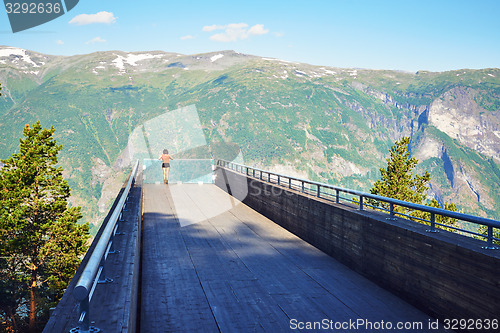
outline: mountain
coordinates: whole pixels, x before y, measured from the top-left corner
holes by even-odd
[[[72,202],[83,207],[86,219],[97,224],[125,176],[125,152],[129,151],[132,133],[143,133],[147,139],[164,134],[178,138],[171,153],[180,153],[188,138],[175,125],[163,126],[160,118],[186,106],[194,106],[203,140],[207,145],[224,142],[239,146],[245,163],[288,174],[366,191],[380,175],[378,169],[384,167],[389,147],[403,135],[411,135],[411,153],[420,160],[419,171],[429,170],[433,178],[428,195],[442,202],[455,202],[463,212],[500,219],[500,69],[462,70],[436,73],[423,71],[413,73],[394,71],[322,67],[225,51],[194,55],[185,55],[160,51],[140,52],[111,51],[65,57],[46,55],[27,50],[3,46],[0,50],[0,82],[3,88],[0,100],[0,158],[7,158],[15,151],[25,123],[32,123],[39,119],[44,127],[55,126],[57,141],[63,144],[60,161],[73,192]],[[152,156],[159,153],[148,144],[149,140],[146,144]]]

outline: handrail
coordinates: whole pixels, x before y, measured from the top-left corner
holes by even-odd
[[[288,179],[288,188],[292,188],[292,181],[301,182],[302,192],[306,193],[305,184],[315,185],[316,197],[321,197],[322,193],[328,196],[328,193],[322,192],[321,188],[329,189],[336,191],[336,202],[339,203],[340,198],[339,193],[341,192],[355,195],[359,197],[359,209],[362,211],[367,204],[363,202],[363,198],[371,199],[388,203],[390,206],[389,213],[391,218],[394,218],[396,214],[405,215],[394,211],[395,205],[426,212],[431,214],[431,220],[424,220],[430,223],[431,228],[429,232],[436,232],[436,225],[444,225],[439,223],[435,222],[435,214],[439,215],[483,225],[488,228],[488,235],[480,235],[481,236],[486,238],[487,245],[482,248],[488,249],[498,249],[493,244],[493,240],[500,241],[500,239],[493,237],[493,228],[500,228],[500,221],[482,217],[451,211],[440,208],[432,207],[391,198],[389,198],[364,192],[340,187],[281,174],[243,165],[236,163],[218,159],[216,165],[228,168],[240,173],[245,173],[250,176],[249,171],[252,171],[253,177],[257,178],[255,174],[258,171],[260,180],[266,181],[262,175],[267,174],[267,182],[271,183],[271,175],[276,176],[278,185],[282,185],[282,179]],[[451,227],[454,229],[473,234],[479,234],[462,229]],[[377,209],[387,210],[382,208]]]
[[[118,203],[115,208],[90,257],[73,291],[73,295],[80,303],[80,308],[79,327],[71,330],[71,332],[95,332],[99,330],[94,327],[89,327],[90,320],[89,315],[89,304],[96,286],[98,282],[111,282],[112,280],[104,277],[104,263],[109,253],[113,253],[113,244],[114,236],[116,232],[117,224],[136,175],[138,169],[139,161],[137,160],[133,169],[130,174],[127,184],[122,194]]]

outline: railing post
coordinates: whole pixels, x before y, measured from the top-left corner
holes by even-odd
[[[395,215],[394,209],[394,205],[391,201],[389,204],[390,204],[390,217],[389,217],[385,219],[392,220],[396,220]]]
[[[319,184],[317,184],[317,197],[320,197],[321,195],[320,188],[321,188]]]
[[[263,180],[263,176],[262,175],[263,173],[261,169],[259,173],[260,173],[260,180]]]
[[[277,178],[278,181],[278,185],[280,185],[280,175],[278,175],[278,180]]]
[[[305,185],[304,181],[301,181],[302,193],[306,192],[305,191]]]
[[[492,226],[488,226],[488,234],[487,243],[487,247],[493,247],[493,228]]]
[[[268,171],[268,182],[271,183],[271,175]]]
[[[340,192],[337,188],[336,190],[336,203],[339,203],[340,201],[340,195],[339,194]]]
[[[115,235],[116,227],[115,228],[111,235],[109,242],[109,249],[108,254],[112,254],[116,253],[114,247],[114,239]],[[105,256],[103,256],[104,260],[106,260]],[[103,262],[102,265],[104,265]]]
[[[362,211],[363,209],[363,196],[360,195],[359,210]]]
[[[430,224],[431,222],[430,226],[431,226],[430,230],[426,230],[429,232],[433,232],[434,233],[439,231],[436,229],[435,222],[435,214],[434,212],[430,212],[431,216],[430,217]]]
[[[79,308],[80,316],[78,322],[78,327],[70,329],[69,333],[97,333],[101,331],[98,327],[90,326],[90,320],[89,309],[90,311],[89,302],[89,295],[82,299],[79,304]]]
[[[289,187],[291,190],[292,186],[292,180],[293,179],[289,178]]]
[[[90,332],[89,307],[89,299],[88,294],[84,299],[80,301],[80,312],[81,316],[80,316],[78,324],[79,324],[79,332]]]
[[[255,169],[251,169],[253,170],[253,178],[255,178]]]
[[[102,258],[99,266],[100,270],[100,274],[99,274],[97,283],[101,284],[108,283],[112,282],[113,280],[111,278],[107,278],[106,275],[106,271],[105,266],[106,256],[103,256]]]
[[[117,233],[118,225],[117,223],[116,225],[113,232],[112,232],[109,243],[110,244],[110,248],[108,254],[115,254],[120,252],[119,250],[115,250],[115,239],[114,239]]]
[[[497,247],[493,245],[493,228],[492,226],[488,226],[487,244],[487,245],[482,248],[487,249],[498,249]]]

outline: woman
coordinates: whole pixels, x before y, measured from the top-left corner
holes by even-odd
[[[164,183],[167,184],[168,184],[168,177],[169,173],[170,165],[169,161],[174,159],[169,154],[167,149],[163,149],[163,154],[158,158],[162,160],[162,166]]]

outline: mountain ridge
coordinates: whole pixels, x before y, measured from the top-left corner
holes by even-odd
[[[229,50],[191,55],[158,51],[131,52],[111,51],[72,56],[50,56],[16,48],[13,55],[7,55],[9,49],[0,46],[0,80],[4,94],[0,99],[0,129],[5,135],[0,141],[0,158],[6,158],[14,151],[24,123],[41,119],[44,126],[55,125],[58,141],[64,144],[61,162],[75,192],[74,203],[93,207],[86,210],[87,217],[96,224],[100,215],[91,212],[98,207],[102,211],[121,177],[119,157],[127,147],[128,137],[137,126],[161,114],[189,105],[196,105],[205,137],[209,143],[224,141],[239,145],[247,163],[277,171],[282,170],[312,179],[367,191],[379,176],[378,168],[383,167],[390,145],[404,135],[412,136],[411,151],[421,161],[419,169],[428,168],[433,177],[429,194],[442,202],[454,201],[467,212],[500,219],[499,174],[495,173],[500,163],[500,137],[496,134],[500,123],[500,69],[459,70],[444,72],[407,72],[318,66],[244,54]]]

